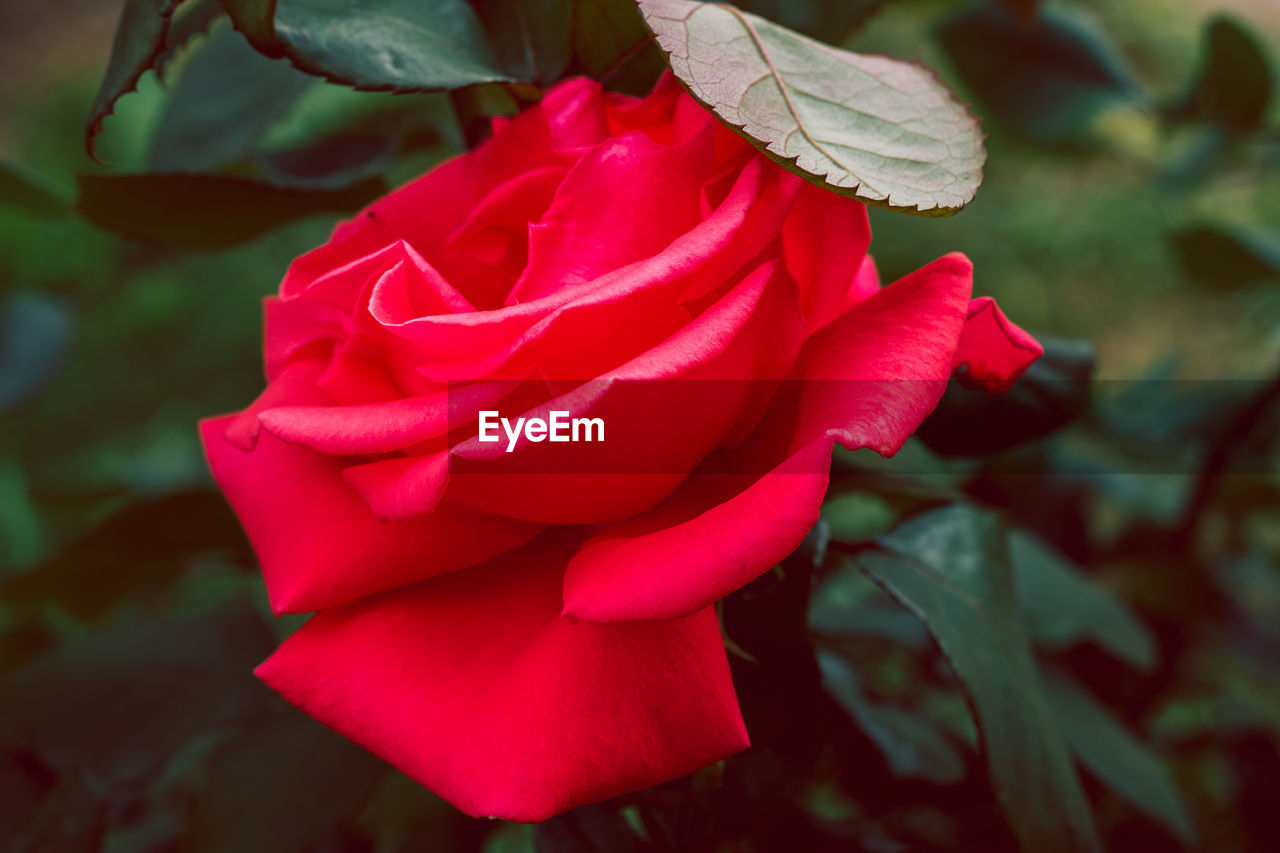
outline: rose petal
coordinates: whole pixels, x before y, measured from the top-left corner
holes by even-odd
[[[426,515],[436,510],[449,483],[448,452],[443,449],[430,454],[398,457],[349,466],[342,471],[343,478],[361,497],[377,518],[385,522],[403,521]]]
[[[471,303],[407,243],[399,240],[392,248],[402,254],[374,280],[369,293],[369,312],[381,322],[396,322],[428,315],[471,312],[475,310]]]
[[[789,384],[751,441],[764,449],[776,443],[791,447],[784,464],[758,478],[696,473],[664,503],[641,518],[611,526],[585,545],[570,564],[565,581],[565,612],[593,622],[669,618],[702,608],[754,579],[796,548],[817,518],[827,483],[826,466],[833,438],[850,448],[868,446],[886,455],[894,453],[934,407],[945,388],[952,357],[963,326],[971,284],[971,266],[965,257],[951,254],[865,299],[805,344],[803,381]],[[743,448],[742,458],[768,458],[766,452]],[[736,492],[731,485],[745,481],[750,484]]]
[[[302,255],[291,264],[281,285],[280,296],[290,300],[312,287],[318,280],[335,270],[360,261],[402,240],[412,245],[423,256],[432,258],[438,250],[440,240],[460,222],[472,207],[477,196],[477,173],[481,171],[476,158],[463,156],[447,161],[371,204],[351,219],[339,225],[327,243]]]
[[[410,523],[381,524],[358,495],[343,482],[339,464],[310,450],[283,442],[263,431],[252,452],[246,454],[224,438],[231,416],[202,421],[201,433],[209,466],[240,520],[259,557],[273,609],[278,613],[317,610],[478,563],[528,540],[540,529],[536,526],[469,512],[438,512]]]
[[[428,394],[363,405],[335,406],[284,405],[264,409],[258,413],[258,420],[276,436],[292,443],[303,444],[326,455],[353,455],[385,453],[403,449],[445,435],[451,430],[473,422],[479,410],[495,405],[520,385],[518,380],[473,383]]]
[[[836,316],[857,276],[871,242],[871,233],[865,205],[857,201],[805,183],[782,231],[783,254],[789,271],[800,285],[806,323],[815,332]]]
[[[598,623],[679,618],[701,610],[760,576],[797,548],[816,521],[827,489],[831,442],[820,440],[758,479],[728,474],[694,474],[665,502],[644,516],[608,527],[603,533],[585,543],[569,564],[564,581],[564,614]]]
[[[991,297],[980,297],[971,302],[967,319],[954,360],[953,369],[965,368],[970,376],[992,393],[1003,393],[1035,361],[1043,354],[1043,348],[1035,339],[1006,317]]]
[[[467,473],[452,476],[448,493],[451,500],[486,511],[544,523],[573,524],[612,521],[646,510],[660,500],[724,440],[737,423],[760,381],[788,375],[803,337],[803,324],[795,305],[795,284],[775,260],[751,270],[730,292],[657,347],[574,391],[521,414],[549,419],[550,410],[569,411],[571,417],[599,417],[606,423],[606,441],[593,444],[518,443],[509,454],[506,442],[484,443],[473,437],[453,448],[454,458],[468,462]]]
[[[749,743],[736,701],[715,611],[709,608],[682,620],[603,626],[562,618],[559,579],[575,540],[545,539],[480,568],[316,615],[256,671],[263,680],[296,706],[391,762],[468,814],[534,822],[572,808],[685,775],[745,748]]]
[[[230,417],[224,431],[226,440],[243,452],[252,451],[257,444],[260,430],[259,413],[276,406],[295,404],[327,404],[331,402],[325,394],[316,388],[316,382],[326,369],[326,361],[317,359],[299,359],[282,366],[257,399],[243,411]]]
[[[754,160],[741,171],[726,198],[712,214],[655,256],[607,274],[596,281],[566,289],[544,299],[491,312],[493,324],[482,318],[464,329],[462,318],[419,321],[396,330],[440,355],[440,360],[423,368],[427,377],[440,381],[482,378],[507,365],[534,366],[547,377],[573,379],[598,375],[655,346],[688,323],[692,305],[701,305],[741,277],[741,271],[772,242],[802,182],[783,172],[766,172],[763,164]],[[494,328],[502,314],[509,319],[505,329]],[[458,344],[451,352],[443,349],[445,341]]]
[[[961,254],[949,254],[864,299],[808,341],[805,347],[803,396],[793,447],[804,447],[823,435],[833,437],[847,448],[869,447],[886,456],[894,454],[937,404],[947,384],[953,360],[965,322],[972,285],[972,264]]]
[[[529,264],[507,298],[507,304],[533,301],[571,285],[585,282],[657,253],[700,221],[699,189],[712,166],[713,136],[708,132],[675,146],[660,146],[642,133],[632,133],[611,139],[594,148],[568,171],[544,217],[529,229]]]

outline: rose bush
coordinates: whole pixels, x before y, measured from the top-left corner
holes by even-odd
[[[944,257],[884,288],[867,252],[871,235],[864,205],[803,181],[768,160],[693,101],[669,76],[644,100],[606,93],[593,81],[559,84],[540,104],[496,126],[492,140],[395,191],[337,228],[329,242],[294,261],[266,310],[266,390],[246,411],[202,424],[208,461],[258,553],[273,609],[280,613],[319,611],[258,669],[263,680],[300,708],[389,760],[466,812],[528,821],[685,774],[747,747],[714,604],[791,553],[818,517],[834,443],[893,454],[933,408],[957,367],[996,391],[1016,377],[1041,351],[987,299],[971,300],[971,266],[961,254]],[[561,409],[600,414],[611,430],[603,445],[559,445],[541,469],[506,470],[505,444],[478,444],[474,415],[483,408],[514,415]],[[589,471],[572,468],[570,455],[592,453]]]

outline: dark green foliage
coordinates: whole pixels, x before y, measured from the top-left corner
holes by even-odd
[[[69,212],[70,207],[63,191],[44,177],[19,163],[6,158],[0,160],[0,207],[6,207],[42,218],[57,218]]]
[[[1209,287],[1236,288],[1266,280],[1280,279],[1280,238],[1262,230],[1206,224],[1188,228],[1175,233],[1173,237],[1174,247],[1183,266],[1194,279]]]
[[[1209,122],[1232,132],[1243,132],[1256,129],[1262,124],[1273,99],[1274,83],[1270,59],[1260,39],[1239,19],[1226,15],[1217,15],[1208,22],[1205,29],[1203,52],[1197,73],[1182,101],[1170,110],[1171,117]]]
[[[253,50],[241,36],[225,25],[212,35],[181,70],[155,128],[148,166],[155,171],[201,171],[223,166],[247,154],[271,125],[281,118],[314,79],[294,69],[285,60],[270,60]]]
[[[1044,10],[1032,17],[1017,14],[1004,5],[981,1],[946,19],[937,34],[962,83],[977,96],[982,113],[1029,137],[1040,141],[1059,141],[1077,136],[1095,114],[1109,106],[1141,97],[1128,65],[1100,31],[1079,14],[1068,15]]]
[[[171,19],[181,0],[126,0],[117,30],[110,60],[90,113],[85,132],[85,145],[91,156],[94,152],[94,143],[105,119],[112,111],[117,100],[135,88],[142,75],[153,66],[164,50]]]
[[[61,303],[41,295],[30,293],[13,293],[0,301],[0,413],[27,400],[52,379],[64,356],[70,334],[70,319]]]
[[[275,33],[289,59],[308,72],[361,89],[403,92],[440,90],[511,79],[495,65],[475,11],[463,0],[434,0],[428,4],[414,0],[377,0],[368,3],[355,0],[276,0],[274,14]]]
[[[645,25],[641,14],[632,0],[575,0],[573,27],[573,42],[577,65],[585,75],[602,80],[611,87],[638,96],[647,93],[666,67],[665,57]]]
[[[186,249],[222,249],[257,237],[267,231],[298,219],[319,214],[352,212],[382,194],[388,189],[380,178],[367,178],[353,184],[334,189],[286,188],[238,177],[173,173],[128,175],[80,175],[77,209],[86,219],[101,228],[135,240]]]
[[[967,691],[988,758],[994,791],[1024,849],[1074,851],[1099,849],[1089,810],[1062,736],[1038,687],[1027,631],[1020,617],[1006,546],[997,521],[988,514],[963,506],[952,506],[912,519],[879,541],[881,546],[858,555],[858,564],[923,621],[941,647]]]
[[[577,3],[573,0],[474,0],[473,4],[489,36],[490,43],[499,65],[511,78],[545,86],[559,80],[567,70],[572,57],[573,14]]]

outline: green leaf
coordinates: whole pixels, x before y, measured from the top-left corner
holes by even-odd
[[[777,162],[815,184],[889,209],[934,216],[953,214],[972,200],[980,183],[985,154],[978,123],[932,72],[922,67],[884,57],[861,55],[822,44],[725,4],[669,0],[640,0],[640,7],[677,76],[697,99]]]
[[[1040,852],[1099,850],[1090,812],[1064,740],[1038,687],[1029,640],[1018,611],[1003,530],[996,517],[966,505],[953,505],[912,518],[881,540],[881,548],[858,555],[858,565],[920,617],[946,655],[970,698],[983,742],[997,798],[1023,849]]]
[[[1122,726],[1120,722],[1079,683],[1061,671],[1049,669],[1041,671],[1041,684],[1045,697],[1070,745],[1084,766],[1100,779],[1144,812],[1165,825],[1187,843],[1194,842],[1194,833],[1166,769],[1155,754]]]
[[[303,70],[363,90],[413,92],[454,89],[481,83],[511,81],[511,77],[498,69],[487,48],[483,29],[472,7],[462,0],[277,0],[274,19],[275,32],[287,55]]]
[[[489,37],[489,42],[500,68],[513,78],[544,86],[559,80],[566,71],[572,56],[572,25],[575,0],[471,0]]]
[[[1150,670],[1156,663],[1155,641],[1148,629],[1105,589],[1072,565],[1032,534],[1016,530],[1010,531],[1008,546],[1019,606],[1037,643],[1049,648],[1064,648],[1089,639],[1141,670]]]
[[[957,784],[965,775],[965,760],[959,749],[927,718],[898,707],[873,702],[864,695],[852,667],[836,654],[819,651],[818,662],[827,691],[881,751],[894,775],[907,778],[919,778],[940,785]]]
[[[1280,238],[1259,229],[1205,224],[1187,228],[1176,233],[1173,237],[1174,246],[1182,266],[1191,277],[1204,285],[1227,288],[1239,288],[1262,280],[1280,278]]]
[[[115,102],[123,95],[134,90],[143,73],[153,66],[164,50],[171,18],[182,0],[125,0],[106,71],[90,112],[85,131],[85,147],[90,156],[96,158],[94,144],[105,119],[113,110]]]
[[[1110,106],[1139,99],[1138,87],[1129,66],[1100,29],[1080,12],[1067,13],[1046,9],[1032,20],[1006,7],[990,3],[977,3],[948,18],[939,29],[940,42],[963,83],[976,95],[988,115],[1018,133],[1039,141],[1054,142],[1077,138],[1096,114]]]
[[[1249,131],[1262,125],[1274,94],[1274,83],[1269,61],[1262,43],[1246,24],[1231,16],[1219,14],[1213,17],[1205,27],[1203,52],[1199,69],[1182,102],[1171,110],[1172,117],[1210,122],[1236,132]]]
[[[251,674],[271,648],[271,639],[260,619],[251,609],[220,610],[196,619],[128,625],[82,636],[16,668],[0,684],[0,741],[28,745],[54,768],[80,768],[108,789],[150,773],[192,737],[262,712],[271,695]]]
[[[247,153],[274,122],[284,114],[314,79],[296,70],[287,61],[264,58],[230,27],[223,27],[211,35],[183,68],[158,120],[151,147],[149,165],[155,171],[202,171],[234,161]]]
[[[0,206],[10,207],[33,216],[48,219],[62,217],[71,210],[68,192],[41,174],[6,156],[0,155]]]
[[[170,173],[122,175],[78,175],[80,194],[76,209],[95,226],[136,240],[186,249],[219,249],[246,242],[284,224],[318,214],[351,212],[388,191],[381,179],[368,179],[337,189],[282,188],[263,182],[228,176]]]
[[[224,10],[219,0],[195,0],[181,7],[173,19],[166,37],[164,48],[153,64],[157,74],[163,78],[170,64],[181,50],[197,37],[207,33],[218,19],[222,17]]]
[[[219,492],[194,491],[141,499],[108,516],[102,523],[32,570],[0,580],[0,596],[11,607],[35,610],[54,605],[80,620],[90,621],[101,617],[126,598],[141,591],[160,589],[188,568],[192,557],[216,551],[246,554],[249,550],[237,521]]]
[[[832,539],[846,543],[855,543],[871,539],[886,531],[896,518],[896,511],[885,500],[871,493],[854,491],[832,496],[823,503],[821,515],[828,525]]]
[[[781,25],[833,44],[837,44],[848,35],[849,31],[887,4],[890,0],[742,0],[734,4],[743,10],[763,17]]]
[[[181,853],[214,853],[233,850],[242,853],[271,853],[306,850],[362,801],[386,770],[384,762],[329,729],[298,712],[290,710],[257,722],[218,750],[208,766],[204,794],[197,798],[180,849]]]
[[[0,411],[4,411],[41,390],[52,378],[61,364],[70,338],[71,320],[62,304],[40,293],[10,293],[0,304]]]
[[[612,89],[639,96],[647,94],[666,68],[664,54],[655,42],[634,0],[575,0],[573,28],[573,46],[578,65],[586,75],[604,82]]]
[[[923,652],[929,647],[929,636],[919,620],[853,564],[853,559],[843,555],[835,568],[819,575],[811,595],[808,613],[808,625],[811,632],[825,638],[883,638],[908,649]]]
[[[353,134],[333,136],[298,148],[261,153],[254,158],[255,162],[272,183],[283,186],[294,187],[335,189],[355,181],[374,177],[390,166],[398,148],[397,140],[389,135]]]
[[[276,35],[274,24],[276,0],[221,0],[237,31],[241,32],[254,48],[268,57],[277,58],[285,55]]]

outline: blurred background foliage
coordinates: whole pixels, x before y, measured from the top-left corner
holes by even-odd
[[[324,240],[336,217],[464,147],[492,112],[512,110],[528,89],[392,96],[327,84],[253,51],[210,2],[195,2],[175,22],[162,83],[148,72],[105,121],[95,164],[85,155],[82,130],[104,70],[121,3],[0,4],[0,632],[0,846],[17,850],[635,850],[1006,849],[1054,823],[1033,813],[1044,797],[1089,810],[1107,849],[1280,850],[1280,485],[1275,466],[1280,419],[1280,122],[1277,117],[1280,10],[1267,0],[1186,0],[743,2],[743,6],[834,44],[928,63],[983,116],[989,157],[978,200],[954,218],[926,219],[872,210],[873,250],[886,281],[957,248],[976,261],[978,289],[1046,342],[1047,355],[1007,396],[992,400],[955,381],[940,409],[895,461],[842,456],[822,524],[805,550],[724,604],[725,629],[755,748],[691,778],[531,827],[465,819],[398,774],[275,700],[248,673],[297,622],[269,618],[248,546],[207,476],[193,427],[198,418],[243,406],[261,388],[260,305],[293,257]],[[536,62],[494,39],[496,60],[539,83],[578,69],[641,92],[663,65],[651,52],[626,53],[635,23],[607,0],[583,0],[564,61]],[[503,3],[476,3],[486,22],[503,16]]]

